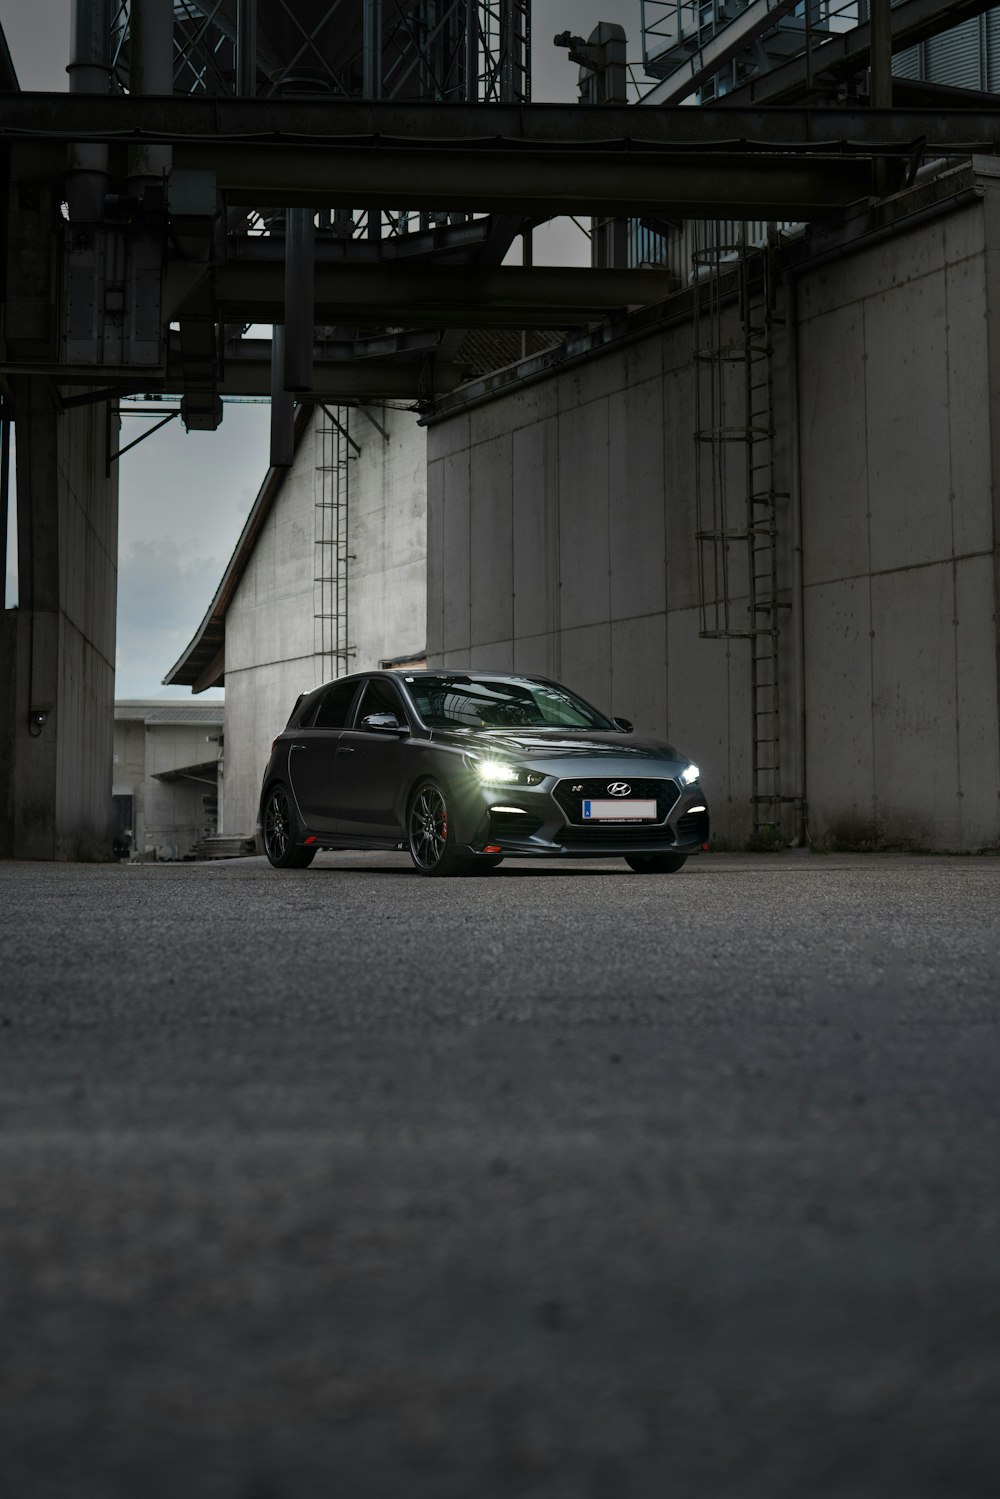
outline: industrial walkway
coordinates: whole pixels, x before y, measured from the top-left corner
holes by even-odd
[[[998,1471],[1000,1058],[1000,859],[709,855],[674,877],[638,878],[619,865],[516,866],[467,882],[419,880],[402,856],[323,855],[310,871],[278,875],[259,860],[172,866],[0,865],[0,1492],[14,1499],[817,1499],[993,1495]]]

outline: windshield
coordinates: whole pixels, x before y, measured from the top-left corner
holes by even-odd
[[[524,679],[477,678],[473,675],[443,675],[405,678],[421,718],[428,727],[480,729],[548,729],[582,728],[593,730],[614,731],[615,724],[565,687]]]

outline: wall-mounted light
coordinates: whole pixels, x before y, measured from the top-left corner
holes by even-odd
[[[39,737],[44,728],[52,709],[47,707],[35,707],[30,710],[28,722],[29,732],[33,737]]]

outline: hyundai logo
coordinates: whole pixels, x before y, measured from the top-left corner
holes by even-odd
[[[618,797],[622,797],[630,795],[631,791],[630,783],[616,782],[608,785],[607,790],[610,795]]]

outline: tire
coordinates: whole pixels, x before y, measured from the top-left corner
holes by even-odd
[[[264,845],[266,856],[273,867],[284,869],[300,869],[311,865],[316,849],[297,846],[296,841],[301,831],[288,790],[281,782],[275,782],[269,789],[265,800],[262,820]]]
[[[417,872],[424,876],[437,877],[459,876],[470,873],[475,863],[471,856],[455,847],[454,829],[448,814],[447,799],[437,782],[427,780],[417,787],[411,800],[407,821],[408,844],[412,860]]]
[[[626,863],[635,872],[641,874],[673,873],[679,871],[685,864],[688,856],[684,854],[649,854],[626,856]]]

